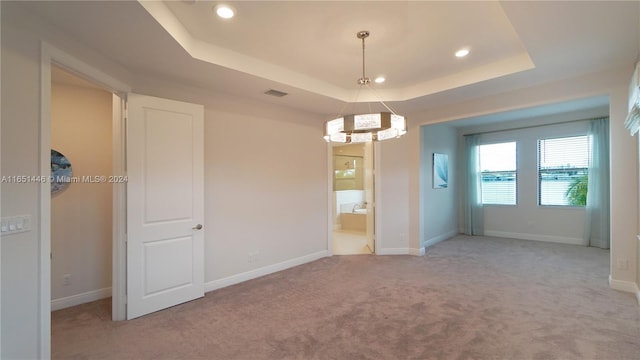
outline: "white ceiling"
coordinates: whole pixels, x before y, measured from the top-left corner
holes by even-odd
[[[24,7],[133,72],[159,77],[219,92],[224,92],[324,114],[335,113],[343,102],[374,101],[380,97],[401,111],[419,111],[434,105],[451,103],[622,66],[629,66],[636,61],[640,49],[640,2],[556,2],[370,1],[239,1],[230,3],[238,12],[233,19],[223,20],[216,17],[212,8],[220,2],[200,1],[146,2],[118,1],[24,2]],[[358,30],[369,30],[372,34],[366,41],[367,76],[386,75],[386,83],[358,93],[356,81],[361,75],[361,44],[355,35]],[[281,98],[268,97],[262,93],[271,88],[288,92],[288,96]],[[460,60],[453,53],[461,47],[470,48],[470,55]]]
[[[357,78],[361,76],[361,41],[355,36],[359,30],[370,30],[371,36],[366,40],[368,76],[386,75],[388,81],[378,89],[387,100],[406,100],[531,68],[532,64],[524,47],[498,2],[397,2],[242,2],[234,3],[238,16],[230,21],[219,20],[212,12],[212,2],[199,2],[189,5],[182,2],[144,3],[145,7],[163,26],[193,57],[314,92],[346,101],[352,100]],[[453,53],[463,47],[472,49],[472,56],[458,60]]]

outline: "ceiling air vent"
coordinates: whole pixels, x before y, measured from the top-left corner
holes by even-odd
[[[283,97],[287,95],[288,95],[288,93],[272,89],[268,90],[269,91],[264,92],[264,94],[276,97]]]

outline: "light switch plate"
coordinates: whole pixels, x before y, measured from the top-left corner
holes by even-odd
[[[9,235],[23,232],[27,232],[31,230],[31,215],[19,215],[21,216],[6,217],[2,217],[0,223],[0,230],[2,235]]]

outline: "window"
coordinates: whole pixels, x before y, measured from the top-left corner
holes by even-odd
[[[586,201],[590,145],[589,135],[538,140],[538,205],[577,206],[585,206]]]
[[[516,205],[517,201],[517,189],[516,142],[509,142],[505,143],[489,144],[479,146],[479,151],[482,186],[481,192],[483,205],[484,204]]]

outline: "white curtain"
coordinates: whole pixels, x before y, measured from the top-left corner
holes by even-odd
[[[483,207],[481,197],[481,177],[480,168],[479,145],[479,135],[470,135],[465,137],[466,171],[466,186],[464,199],[465,215],[465,220],[464,233],[468,235],[484,235],[484,224]]]
[[[626,128],[630,131],[630,135],[634,135],[640,128],[640,104],[638,104],[638,100],[636,100],[633,105],[628,114],[624,124]]]
[[[608,118],[591,120],[589,133],[592,141],[592,150],[588,174],[588,188],[586,206],[585,233],[584,238],[586,245],[606,249],[610,248],[610,192],[609,169],[609,123]]]

